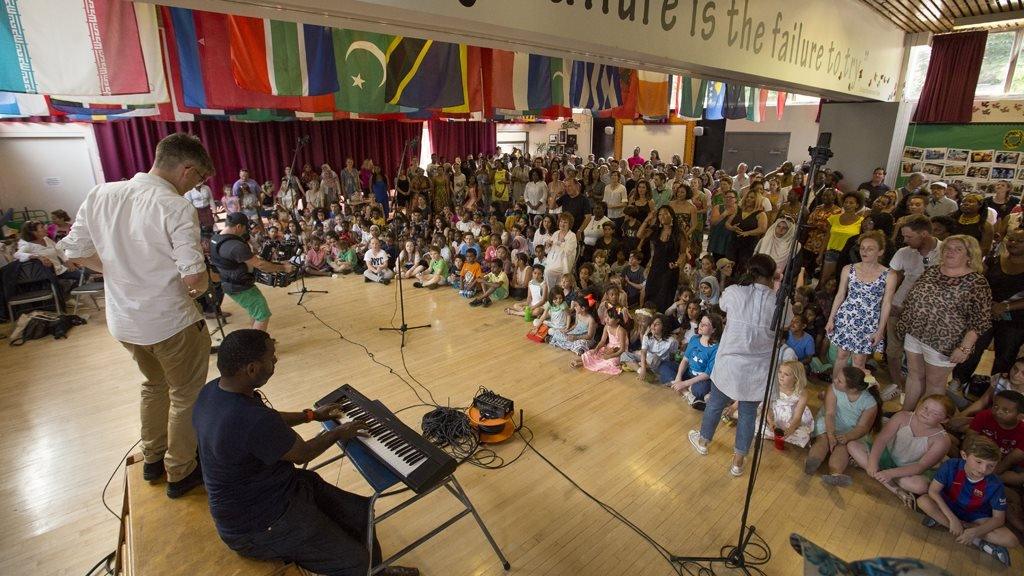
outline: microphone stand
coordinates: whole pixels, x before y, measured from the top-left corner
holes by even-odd
[[[396,331],[401,333],[401,348],[405,348],[405,337],[407,332],[411,330],[426,328],[430,328],[431,324],[412,326],[407,325],[404,306],[404,296],[402,278],[403,270],[399,266],[396,277],[399,295],[400,315],[401,323],[400,327],[380,327],[379,331]],[[416,138],[412,138],[406,142],[399,160],[398,172],[401,171],[409,148],[414,145],[418,145],[420,139]],[[392,217],[392,225],[395,229],[393,231],[397,240],[398,234],[397,226],[399,218],[393,212]]]
[[[780,348],[785,341],[784,323],[787,304],[794,290],[800,263],[797,248],[799,233],[791,240],[789,260],[777,293],[774,314],[769,328],[775,334],[760,416],[757,423],[749,476],[740,523],[737,545],[723,547],[719,556],[671,556],[671,562],[687,570],[696,564],[699,568],[698,574],[714,574],[713,565],[720,564],[746,575],[756,574],[762,576],[767,573],[757,566],[766,564],[770,556],[767,545],[762,542],[754,544],[753,555],[746,550],[756,532],[755,526],[747,524],[751,502],[757,479],[761,458],[768,412],[778,365],[781,360]],[[809,182],[813,183],[815,175],[833,154],[830,148],[831,133],[820,133],[816,146],[808,149],[812,161]],[[796,225],[798,232],[803,224],[810,200],[811,187],[807,185],[802,200],[802,207]],[[710,566],[706,568],[701,563],[705,563]]]
[[[286,293],[289,295],[299,294],[300,296],[295,305],[301,305],[302,301],[306,294],[313,293],[328,294],[329,292],[325,290],[310,290],[306,287],[304,279],[305,275],[304,264],[300,264],[299,269],[300,289]],[[302,147],[309,142],[309,136],[299,136],[296,140],[296,144],[291,165],[291,174],[290,178],[294,178],[298,179],[295,175],[298,154]],[[297,223],[302,221],[298,209],[298,202],[297,199],[292,209],[292,214]],[[290,186],[290,179],[287,185]]]

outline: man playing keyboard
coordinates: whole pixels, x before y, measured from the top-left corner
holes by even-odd
[[[318,474],[295,467],[311,461],[339,441],[349,440],[367,431],[362,422],[345,423],[306,442],[291,428],[300,424],[330,419],[338,404],[296,412],[280,412],[268,407],[256,392],[273,375],[276,362],[275,341],[264,331],[246,328],[228,334],[221,343],[217,361],[220,377],[204,385],[194,406],[193,421],[198,436],[201,466],[211,513],[222,540],[237,553],[251,558],[292,562],[311,572],[328,576],[366,575],[370,565],[381,562],[380,548],[375,539],[372,559],[365,546],[369,499],[342,490],[324,481]],[[418,576],[418,569],[394,566],[380,572],[392,576]]]

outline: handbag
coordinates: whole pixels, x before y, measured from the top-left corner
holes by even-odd
[[[540,343],[544,343],[547,339],[549,330],[547,325],[542,324],[538,327],[530,331],[526,336],[526,338],[535,342]]]

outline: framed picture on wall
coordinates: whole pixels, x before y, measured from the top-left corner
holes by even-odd
[[[576,149],[578,142],[578,135],[574,134],[567,135],[566,145],[571,148]]]
[[[558,143],[563,145],[567,143],[567,139],[568,135],[567,130],[559,130],[558,133]]]
[[[558,135],[556,134],[550,134],[549,137],[549,143],[550,145],[554,145],[558,143],[558,139],[557,141]]]

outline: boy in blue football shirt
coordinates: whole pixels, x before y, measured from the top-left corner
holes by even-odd
[[[1019,545],[1017,538],[1005,525],[1006,517],[1006,501],[1004,485],[994,473],[1001,456],[998,446],[987,437],[977,436],[961,452],[962,459],[949,459],[940,467],[930,485],[928,494],[920,496],[917,501],[919,509],[926,514],[923,524],[929,527],[940,525],[946,527],[955,536],[958,543],[974,546],[991,555],[1007,566],[1011,565],[1008,549]]]

